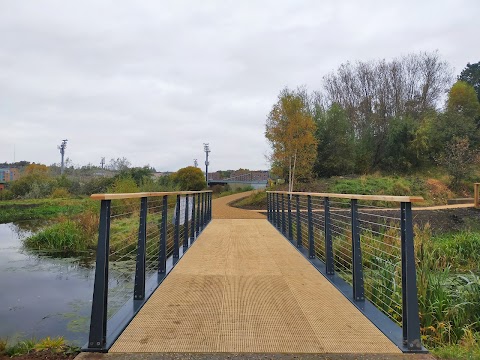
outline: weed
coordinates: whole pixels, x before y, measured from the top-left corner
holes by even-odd
[[[35,344],[34,348],[36,351],[49,350],[53,352],[63,352],[66,347],[65,339],[62,337],[58,337],[54,338],[46,337],[47,338],[43,339],[36,344]]]

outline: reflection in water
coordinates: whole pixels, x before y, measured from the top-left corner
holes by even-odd
[[[24,249],[21,240],[47,224],[43,222],[29,222],[15,224],[0,224],[0,338],[7,338],[13,341],[17,338],[42,338],[48,336],[64,336],[67,340],[82,346],[87,341],[94,277],[94,257],[89,254],[80,258],[59,258]],[[132,268],[131,263],[120,266],[114,265],[110,273],[109,292],[117,292],[125,296],[131,296]],[[120,306],[120,299],[112,299],[112,305]],[[127,267],[131,271],[125,271]]]

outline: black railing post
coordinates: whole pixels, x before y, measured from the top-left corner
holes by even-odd
[[[352,249],[352,263],[353,285],[353,296],[355,301],[362,301],[365,299],[364,294],[364,282],[363,278],[362,257],[361,251],[358,215],[358,204],[356,199],[351,199],[351,217]]]
[[[314,260],[315,256],[315,250],[314,237],[313,226],[312,205],[312,200],[311,195],[307,196],[308,225],[308,229],[309,249],[309,258]]]
[[[275,227],[277,227],[277,223],[276,206],[276,195],[277,194],[273,193],[271,195],[271,205],[272,221],[272,225]]]
[[[203,191],[201,194],[201,204],[200,221],[200,226],[202,232],[204,228],[204,210],[205,202],[204,198],[205,198]]]
[[[276,225],[277,229],[281,229],[281,225],[280,210],[279,195],[278,193],[274,194],[276,195]]]
[[[296,220],[297,240],[297,247],[301,247],[302,245],[301,223],[300,216],[300,195],[296,195]]]
[[[163,275],[166,271],[166,252],[167,232],[167,228],[168,206],[168,196],[164,194],[162,204],[162,214],[160,230],[159,256],[158,259],[158,273]]]
[[[134,300],[143,300],[145,297],[145,278],[146,256],[146,233],[148,206],[148,197],[141,197],[140,215],[138,237],[137,253],[136,260],[136,266],[134,288]]]
[[[282,192],[281,199],[282,217],[282,234],[285,235],[286,235],[286,224],[285,207],[285,203],[284,199],[285,197],[283,193]]]
[[[175,216],[174,227],[174,239],[173,258],[178,260],[179,256],[179,233],[180,213],[180,195],[177,195],[176,198]]]
[[[201,222],[200,214],[201,196],[201,195],[202,194],[198,193],[197,215],[196,220],[196,224],[195,229],[196,227],[196,237],[198,237],[200,230],[200,220]]]
[[[293,236],[292,221],[291,196],[293,195],[289,194],[288,195],[287,205],[288,219],[288,239],[291,241],[293,241]]]
[[[189,244],[189,228],[188,224],[189,220],[189,198],[188,193],[185,197],[185,208],[184,227],[184,238],[183,247],[184,249],[188,248]]]
[[[334,264],[333,247],[331,229],[330,206],[328,197],[324,197],[324,221],[325,227],[324,231],[325,243],[325,250],[326,268],[326,272],[329,276],[334,274]]]
[[[107,321],[108,278],[109,258],[109,244],[110,222],[110,214],[111,200],[102,200],[101,203],[98,242],[96,256],[96,263],[94,289],[93,295],[90,327],[88,348],[100,350],[104,348],[106,343]]]
[[[402,318],[403,340],[408,349],[412,351],[421,350],[422,346],[421,344],[418,299],[416,279],[414,243],[414,238],[412,220],[412,211],[410,202],[401,202],[401,233],[402,275]]]
[[[209,204],[210,202],[209,209],[209,223],[212,219],[212,211],[213,205],[212,192],[210,192],[209,195]]]
[[[196,229],[195,220],[195,204],[196,194],[193,194],[192,197],[192,211],[191,230],[191,241],[192,243],[195,239],[195,227]]]
[[[209,221],[209,193],[205,193],[205,220],[204,226],[205,228]]]
[[[271,223],[270,205],[270,193],[268,192],[266,193],[267,199],[267,220]]]

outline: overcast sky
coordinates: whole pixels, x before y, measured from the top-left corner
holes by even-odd
[[[49,164],[61,161],[57,147],[63,139],[69,139],[66,154],[76,165],[99,164],[101,158],[127,157],[135,167],[149,164],[161,171],[192,165],[195,157],[203,167],[203,142],[209,142],[211,149],[211,169],[269,168],[265,157],[269,148],[264,136],[265,119],[282,88],[306,85],[309,90],[321,89],[323,76],[348,60],[389,59],[412,52],[437,50],[453,66],[455,76],[469,63],[480,61],[479,28],[480,1],[417,0],[413,1],[293,1],[203,1],[99,1],[42,1],[0,0],[0,162],[13,161],[15,145],[16,159]]]

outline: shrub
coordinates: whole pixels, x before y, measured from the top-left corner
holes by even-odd
[[[70,195],[67,189],[63,188],[58,188],[54,190],[51,195],[51,198],[56,198],[54,199],[61,198],[66,198],[70,197]]]
[[[202,190],[206,188],[206,183],[204,175],[201,169],[191,166],[180,169],[172,176],[174,182],[177,183],[182,191],[197,191]]]
[[[7,189],[3,189],[5,190],[0,191],[0,200],[12,200],[14,197],[13,193],[9,190]]]

